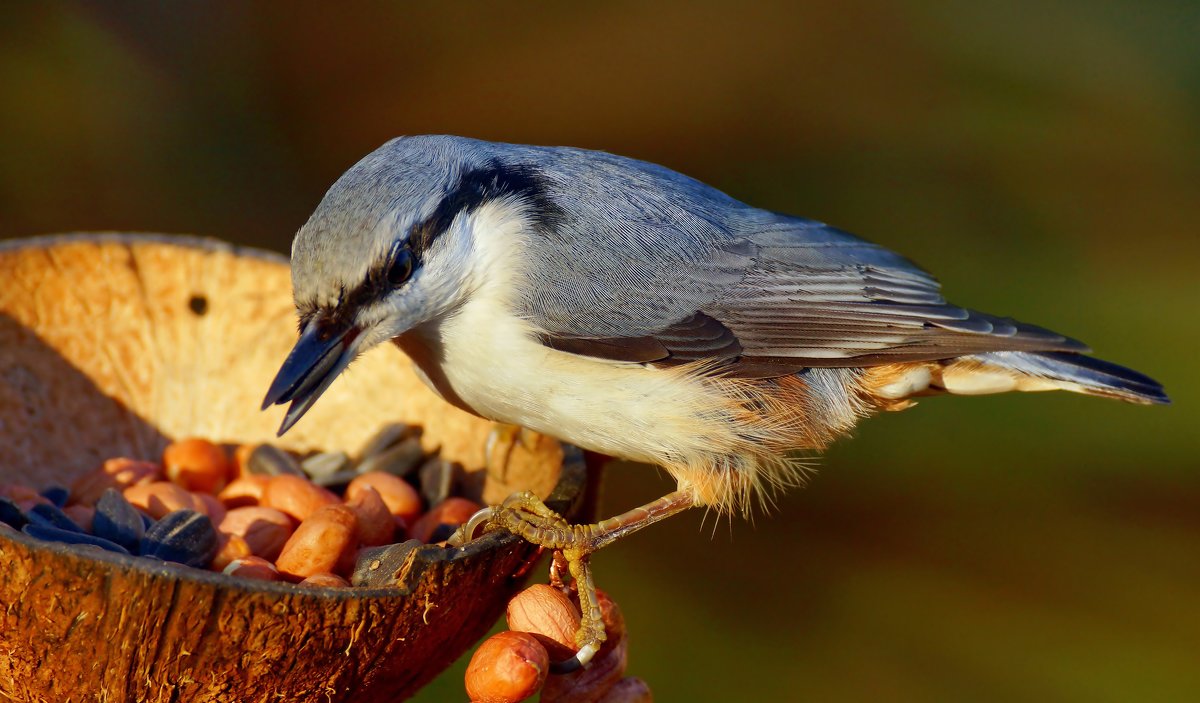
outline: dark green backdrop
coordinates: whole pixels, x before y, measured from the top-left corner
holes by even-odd
[[[285,251],[292,235],[339,172],[392,135],[432,132],[605,149],[666,163],[753,203],[826,220],[894,247],[938,274],[953,301],[1047,326],[1087,341],[1102,355],[1159,377],[1177,401],[1170,408],[1143,408],[1064,394],[930,399],[911,411],[872,420],[828,455],[817,478],[750,526],[682,517],[598,556],[599,582],[623,604],[632,630],[631,672],[649,679],[661,700],[1200,701],[1200,388],[1193,365],[1200,322],[1200,5],[1194,2],[863,2],[844,3],[488,3],[154,3],[6,4],[0,13],[0,237],[99,229],[194,232]],[[609,473],[605,505],[614,512],[669,488],[652,468],[627,465]],[[462,700],[461,668],[428,689],[421,700]]]

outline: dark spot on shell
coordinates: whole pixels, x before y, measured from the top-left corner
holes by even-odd
[[[188,301],[188,306],[191,311],[198,316],[202,316],[208,312],[208,301],[206,297],[198,294],[193,294]]]

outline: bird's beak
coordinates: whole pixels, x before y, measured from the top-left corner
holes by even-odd
[[[292,403],[277,433],[281,436],[299,420],[354,358],[355,352],[353,343],[361,330],[353,325],[333,323],[327,320],[314,319],[304,330],[296,344],[284,362],[267,393],[262,406],[263,411],[274,404]]]

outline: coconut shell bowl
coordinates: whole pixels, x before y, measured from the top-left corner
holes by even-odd
[[[517,489],[531,489],[569,517],[583,510],[585,471],[578,451],[542,436],[512,442],[509,451],[484,451],[494,425],[446,405],[419,381],[406,357],[391,344],[364,354],[287,436],[275,438],[283,408],[260,412],[260,398],[297,336],[287,263],[282,257],[209,240],[146,235],[73,235],[0,243],[0,483],[19,483],[36,489],[69,483],[115,456],[157,460],[170,440],[196,436],[229,445],[269,442],[292,452],[353,450],[387,422],[420,426],[422,447],[464,467],[465,496],[481,503],[497,503]],[[432,543],[413,552],[390,587],[313,588],[227,576],[222,573],[38,539],[5,528],[0,538],[0,695],[20,701],[323,701],[390,701],[405,698],[444,669],[491,627],[537,555],[536,549],[509,535],[492,533],[459,549]]]

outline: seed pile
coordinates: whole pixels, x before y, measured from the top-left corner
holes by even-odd
[[[287,581],[311,586],[393,586],[415,547],[445,540],[481,506],[454,494],[462,484],[462,467],[422,451],[418,429],[399,424],[385,426],[356,453],[330,452],[298,457],[270,444],[237,446],[232,453],[205,439],[184,439],[168,445],[160,462],[115,457],[67,487],[54,486],[38,492],[26,486],[0,483],[0,529],[14,529],[36,538],[209,569],[244,578]]]

